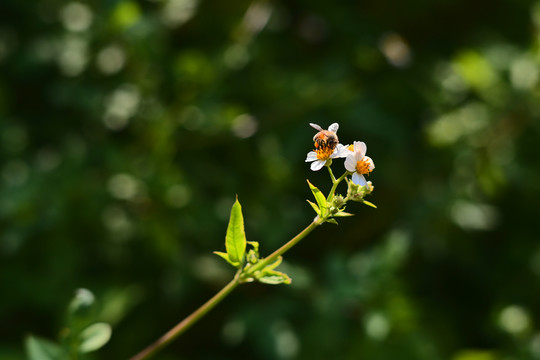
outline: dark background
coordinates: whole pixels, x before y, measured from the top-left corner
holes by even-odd
[[[113,324],[112,340],[88,359],[125,359],[142,349],[218,291],[234,273],[212,250],[223,251],[228,215],[236,194],[243,206],[248,240],[259,241],[262,255],[269,254],[307,225],[315,215],[304,199],[312,199],[306,179],[328,192],[331,182],[324,170],[314,174],[304,162],[315,132],[307,123],[338,124],[341,142],[365,141],[377,168],[369,177],[376,189],[369,199],[377,210],[353,202],[346,209],[357,216],[340,220],[340,225],[324,225],[286,254],[282,269],[293,278],[292,286],[244,285],[163,352],[156,359],[276,359],[463,360],[540,359],[539,302],[540,250],[537,233],[540,174],[539,5],[532,1],[285,1],[109,0],[77,2],[1,0],[0,17],[0,359],[23,359],[23,339],[29,333],[56,340],[63,326],[66,307],[78,287],[93,291],[100,307],[95,319]],[[334,172],[341,176],[342,161],[335,161]]]

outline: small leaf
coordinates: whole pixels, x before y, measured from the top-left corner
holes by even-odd
[[[239,204],[238,197],[232,207],[226,235],[226,250],[231,263],[238,263],[240,267],[245,254],[246,246],[246,238],[244,228],[244,222],[240,202]]]
[[[321,215],[321,212],[318,206],[314,203],[309,200],[306,201],[312,206],[312,207],[319,216]]]
[[[94,351],[99,349],[105,345],[109,340],[111,336],[112,330],[110,325],[106,323],[95,323],[89,326],[81,332],[79,336],[80,342],[79,349],[80,353],[86,353]]]
[[[262,283],[274,285],[283,284],[291,284],[292,280],[291,279],[287,274],[280,272],[272,270],[271,271],[265,272],[264,272],[262,276],[258,277],[258,281]]]
[[[325,221],[333,224],[338,225],[338,223],[335,219],[331,218],[329,219],[328,219]]]
[[[259,243],[256,241],[247,241],[247,243],[253,247],[253,249],[258,256],[259,253]]]
[[[377,206],[370,202],[365,200],[363,200],[363,203],[371,207],[376,208],[377,208]]]
[[[345,217],[354,216],[354,214],[345,212],[343,211],[341,211],[332,216],[339,217]]]
[[[283,257],[281,256],[279,256],[277,260],[273,263],[269,265],[268,265],[262,270],[263,272],[268,271],[272,271],[283,262],[282,261]]]
[[[35,336],[30,335],[25,338],[25,346],[27,358],[29,360],[63,360],[67,359],[67,356],[63,349],[57,344],[52,342]]]
[[[230,264],[235,267],[237,267],[241,264],[237,262],[236,263],[231,261],[228,254],[224,252],[214,251],[213,253],[221,257],[227,261]]]
[[[310,188],[321,211],[321,215],[324,215],[325,209],[327,209],[327,201],[325,197],[319,189],[313,185],[308,181],[307,180],[308,183]]]

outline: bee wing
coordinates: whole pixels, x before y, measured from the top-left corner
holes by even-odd
[[[334,133],[338,131],[339,125],[338,123],[334,123],[330,125],[328,129],[329,131],[334,132]]]
[[[310,123],[309,125],[319,131],[323,131],[323,130],[320,126],[316,124]]]

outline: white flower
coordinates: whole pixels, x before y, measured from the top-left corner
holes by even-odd
[[[363,142],[355,141],[353,144],[353,151],[347,150],[346,154],[346,159],[344,165],[347,171],[352,172],[352,179],[353,183],[364,187],[367,183],[364,175],[370,173],[375,167],[373,160],[369,157],[365,155],[367,151],[367,145]]]
[[[311,167],[310,165],[311,170],[316,171],[320,170],[326,163],[329,159],[340,158],[346,157],[350,152],[342,144],[338,144],[333,150],[327,147],[320,147],[314,151],[310,151],[307,155],[305,162],[312,162]]]

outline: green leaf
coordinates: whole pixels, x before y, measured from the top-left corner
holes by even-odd
[[[324,215],[325,209],[327,209],[328,208],[326,199],[322,192],[316,187],[309,182],[309,180],[307,181],[308,183],[310,188],[321,211],[321,216]]]
[[[228,254],[224,252],[214,251],[213,253],[221,257],[227,261],[230,264],[235,267],[237,267],[241,264],[238,262],[233,262],[229,259],[229,255]]]
[[[377,206],[370,202],[365,200],[363,200],[363,203],[371,207],[376,208],[377,208]]]
[[[272,270],[268,270],[270,271],[264,271],[262,275],[256,279],[262,283],[274,285],[283,284],[291,284],[292,280],[287,274],[280,272]]]
[[[240,265],[243,261],[246,248],[246,238],[244,228],[244,222],[240,202],[239,204],[238,197],[232,207],[226,235],[226,250],[231,263],[238,263]]]
[[[111,336],[112,330],[110,325],[106,323],[101,322],[99,323],[95,323],[89,326],[81,332],[79,336],[80,340],[79,351],[81,353],[86,353],[94,351],[99,349],[105,345],[109,340]]]
[[[306,201],[312,206],[312,207],[319,216],[321,215],[321,212],[318,206],[314,203],[309,200]]]
[[[27,358],[29,360],[63,360],[67,359],[67,355],[61,347],[57,344],[52,342],[35,336],[30,335],[25,338],[25,346]]]

